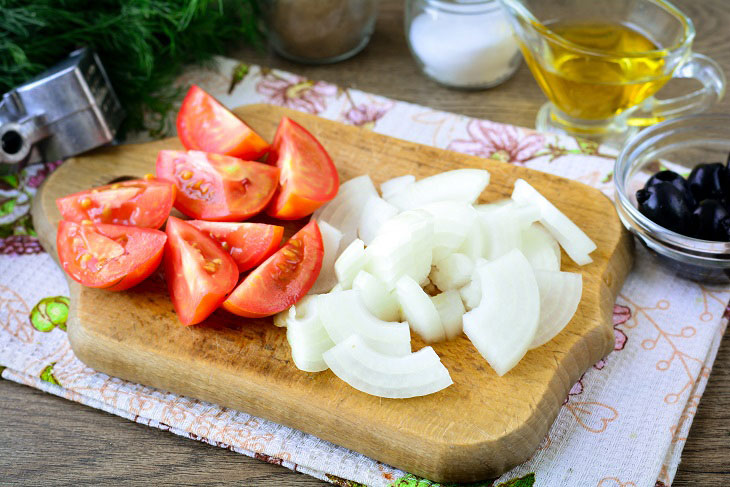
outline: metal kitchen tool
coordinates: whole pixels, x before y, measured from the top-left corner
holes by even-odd
[[[69,57],[25,84],[4,94],[0,103],[0,174],[17,171],[28,163],[52,161],[69,157],[108,143],[113,140],[124,114],[123,110],[97,55],[85,47],[72,53]]]

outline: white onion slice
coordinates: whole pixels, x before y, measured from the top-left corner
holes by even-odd
[[[469,283],[475,267],[474,262],[466,255],[459,253],[452,253],[445,258],[437,262],[433,268],[429,276],[431,281],[439,290],[444,291],[461,288]]]
[[[520,248],[523,253],[535,270],[542,270],[559,271],[561,262],[561,253],[559,245],[556,239],[539,223],[534,223],[522,232],[522,245]]]
[[[337,278],[334,271],[334,264],[339,254],[339,248],[343,235],[339,230],[325,221],[319,222],[319,227],[322,238],[324,251],[321,270],[317,279],[308,294],[319,294],[329,292],[337,282]]]
[[[346,290],[351,288],[352,282],[357,274],[366,267],[368,260],[362,240],[356,239],[348,245],[348,246],[337,259],[334,265],[334,268],[337,279],[342,288]]]
[[[572,221],[534,188],[522,179],[518,179],[515,183],[512,197],[515,201],[534,204],[540,208],[540,221],[557,240],[569,256],[579,265],[585,265],[593,261],[588,255],[597,248],[595,243]]]
[[[556,271],[536,270],[535,275],[540,295],[540,316],[537,331],[530,345],[531,349],[539,347],[551,340],[569,323],[576,311],[582,297],[582,274]]]
[[[469,257],[472,261],[476,261],[478,259],[483,258],[484,250],[484,233],[481,222],[471,227],[462,245],[457,251]]]
[[[335,343],[341,343],[352,335],[360,335],[369,346],[380,353],[397,356],[407,355],[411,353],[410,342],[410,331],[407,323],[386,322],[378,319],[369,312],[362,300],[358,291],[348,290],[330,294],[322,295],[322,301],[319,305],[319,315],[328,334]]]
[[[404,317],[412,329],[417,333],[428,343],[443,341],[446,337],[445,332],[438,313],[434,304],[429,297],[416,281],[407,275],[402,277],[396,282],[395,293],[401,308]]]
[[[513,200],[512,204],[502,204],[499,208],[480,214],[483,233],[483,254],[485,258],[492,260],[516,248],[522,248],[522,232],[540,217],[539,209],[533,205],[516,204]]]
[[[470,204],[456,201],[440,201],[423,206],[419,209],[427,212],[432,216],[433,224],[433,262],[437,262],[451,254],[461,246],[470,230],[477,223],[478,214]]]
[[[514,200],[510,198],[506,198],[489,203],[477,204],[474,205],[475,210],[481,214],[487,214],[502,208],[509,205],[514,204]]]
[[[450,290],[431,297],[431,299],[440,317],[447,339],[452,339],[462,333],[463,323],[462,319],[466,311],[462,302],[459,292],[455,290]]]
[[[359,291],[362,299],[368,310],[379,319],[391,322],[399,320],[400,313],[400,309],[398,301],[392,292],[389,292],[383,282],[369,273],[363,270],[358,273],[352,284],[353,289]]]
[[[379,397],[392,398],[408,398],[427,395],[440,391],[453,383],[447,370],[431,347],[425,347],[417,352],[401,357],[393,357],[381,354],[374,350],[359,336],[351,336],[346,340],[324,353],[324,360],[336,376],[359,391]]]
[[[292,358],[297,368],[309,372],[320,372],[328,368],[321,355],[335,345],[327,333],[321,321],[318,308],[323,295],[307,296],[288,310],[287,325],[287,339],[292,351]]]
[[[382,197],[387,200],[399,193],[405,190],[405,188],[415,183],[416,179],[414,175],[405,175],[399,177],[393,178],[382,183],[380,187],[381,189]]]
[[[482,294],[480,282],[479,271],[480,267],[484,266],[488,261],[482,258],[478,258],[474,264],[470,282],[458,290],[466,311],[470,311],[478,306],[482,299]]]
[[[358,228],[358,237],[368,246],[375,237],[379,230],[386,221],[394,217],[399,213],[398,209],[380,197],[375,196],[371,196],[365,204]]]
[[[459,169],[441,173],[418,181],[411,185],[404,187],[401,191],[386,199],[395,206],[404,210],[418,208],[437,201],[459,201],[470,204],[475,202],[489,182],[489,174],[487,170],[471,169]]]
[[[357,237],[358,227],[365,204],[371,196],[377,196],[377,192],[369,176],[364,175],[348,180],[340,185],[337,196],[332,200],[315,211],[312,217],[319,222],[325,221],[342,232],[343,236],[340,246],[341,251]]]
[[[520,251],[516,249],[478,268],[482,299],[480,305],[463,316],[463,328],[465,333],[498,375],[502,376],[515,366],[527,351],[536,333],[540,311],[540,296],[534,273],[528,261]]]

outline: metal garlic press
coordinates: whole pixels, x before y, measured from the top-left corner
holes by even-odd
[[[53,161],[69,157],[108,143],[113,140],[124,115],[123,110],[97,55],[85,47],[72,53],[68,58],[24,84],[4,94],[0,103],[0,174],[17,171],[28,163]]]

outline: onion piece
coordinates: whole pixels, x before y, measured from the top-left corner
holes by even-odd
[[[515,201],[534,204],[540,208],[540,221],[557,240],[573,261],[580,265],[585,265],[592,262],[589,254],[596,249],[595,243],[572,221],[526,181],[519,179],[515,182],[512,197]]]
[[[559,271],[561,262],[561,251],[558,243],[540,223],[534,223],[522,232],[522,245],[520,248],[523,253],[535,270],[540,270]]]
[[[459,253],[453,253],[445,258],[437,262],[433,268],[429,276],[430,280],[439,290],[444,291],[461,288],[469,283],[475,267],[474,262],[466,255]]]
[[[416,179],[414,175],[406,175],[394,178],[393,178],[382,183],[380,187],[381,189],[382,196],[386,201],[395,195],[405,190],[405,188],[415,183]]]
[[[377,192],[369,176],[362,175],[342,183],[335,198],[315,211],[312,217],[319,223],[324,221],[341,231],[343,235],[340,245],[340,250],[345,249],[357,236],[357,230],[365,204],[371,196],[377,196]]]
[[[534,272],[528,261],[520,251],[515,249],[499,258],[479,267],[479,280],[482,291],[482,299],[480,305],[463,316],[463,328],[465,333],[498,375],[502,376],[515,366],[528,350],[537,330],[540,313],[540,296]]]
[[[397,281],[395,289],[395,294],[401,308],[404,317],[412,329],[417,333],[428,343],[442,341],[446,338],[445,331],[440,318],[439,314],[430,298],[415,280],[406,275],[402,277]]]
[[[419,210],[425,211],[431,215],[433,222],[433,262],[437,262],[451,254],[461,246],[470,230],[476,223],[478,219],[478,214],[470,204],[454,201],[440,201],[419,207]]]
[[[450,290],[431,297],[431,299],[440,317],[442,325],[446,334],[446,338],[450,340],[462,333],[463,325],[463,316],[466,311],[462,302],[459,292],[455,290]]]
[[[323,295],[311,295],[304,298],[288,310],[287,323],[287,339],[292,351],[292,358],[296,367],[307,372],[320,372],[328,368],[322,357],[324,352],[335,346],[326,331],[320,319],[319,308]]]
[[[379,397],[392,398],[408,398],[432,394],[447,387],[453,383],[447,370],[431,347],[425,347],[417,352],[400,357],[394,357],[382,354],[368,346],[368,343],[359,336],[354,335],[326,352],[323,356],[326,363],[337,377],[359,391]]]
[[[491,260],[503,255],[511,250],[522,246],[522,232],[540,217],[539,209],[535,206],[518,204],[513,201],[511,204],[502,204],[499,208],[479,214],[483,232],[483,256]]]
[[[410,331],[407,323],[387,322],[378,319],[368,311],[358,291],[352,290],[348,290],[339,292],[323,295],[319,304],[319,315],[323,325],[331,339],[336,343],[340,343],[353,335],[360,335],[369,346],[375,350],[386,355],[401,356],[410,354],[411,350],[410,341]]]
[[[368,246],[375,237],[379,230],[386,221],[394,217],[399,213],[398,209],[380,197],[375,196],[371,196],[365,204],[358,227],[358,237]]]
[[[540,316],[537,331],[530,345],[530,349],[536,348],[552,340],[569,323],[576,311],[580,302],[582,294],[582,274],[576,273],[554,271],[536,270],[535,275],[540,295]]]
[[[362,240],[356,239],[348,245],[348,246],[337,259],[334,265],[335,274],[339,283],[344,290],[350,289],[355,276],[366,267],[368,260]]]
[[[367,309],[378,318],[382,320],[391,322],[398,321],[400,314],[400,309],[398,301],[392,292],[389,292],[382,281],[366,271],[362,270],[356,276],[352,284],[352,289],[359,291],[362,299]]]
[[[505,198],[490,203],[476,204],[474,206],[475,210],[481,214],[487,214],[511,204],[515,202],[510,198]]]
[[[479,268],[485,265],[488,261],[482,258],[478,258],[475,262],[470,282],[458,290],[466,311],[470,311],[478,306],[482,299],[481,285],[479,279]]]
[[[323,220],[319,225],[320,232],[322,237],[324,254],[320,273],[317,279],[308,294],[319,294],[329,292],[337,283],[337,277],[334,271],[334,265],[339,253],[339,248],[343,235],[340,231]]]
[[[473,261],[483,258],[484,250],[484,240],[482,224],[480,222],[471,227],[463,243],[457,252],[466,255]]]
[[[399,192],[385,199],[395,206],[403,210],[415,209],[434,202],[443,201],[458,201],[470,204],[475,202],[489,182],[489,174],[487,170],[473,169],[458,169],[437,174],[418,181],[411,185],[405,187]]]

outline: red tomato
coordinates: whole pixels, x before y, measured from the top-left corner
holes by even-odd
[[[227,109],[214,98],[196,85],[192,85],[183,102],[177,117],[177,125],[178,135],[185,148],[189,150],[197,150],[233,156],[248,160],[254,160],[259,158],[269,150],[269,144],[240,119]]]
[[[224,308],[232,313],[246,317],[260,317],[269,316],[288,308],[302,298],[314,284],[320,272],[324,252],[321,235],[316,221],[312,220],[289,240],[282,248],[244,278],[223,304]]]
[[[169,182],[157,179],[142,179],[122,182],[99,187],[69,195],[56,200],[57,206],[64,220],[80,223],[86,219],[96,223],[103,223],[152,228],[158,228],[162,226],[169,214],[176,197],[176,187]]]
[[[159,153],[156,165],[157,177],[175,183],[178,190],[174,206],[183,213],[195,219],[229,221],[238,221],[246,219],[258,213],[264,209],[275,193],[279,174],[278,169],[262,163],[247,161],[227,156],[196,151],[178,151],[164,150]]]
[[[57,234],[57,247],[59,259],[62,267],[71,278],[85,286],[96,288],[103,288],[113,291],[125,290],[143,281],[159,266],[167,238],[164,232],[152,229],[110,224],[79,224],[74,222],[60,221]]]
[[[170,217],[166,226],[166,231],[168,239],[164,257],[165,274],[172,302],[181,323],[186,326],[199,323],[211,314],[224,300],[237,283],[239,274],[234,259],[209,237],[193,226],[175,217]]]
[[[282,239],[284,230],[281,226],[253,223],[208,222],[201,220],[192,220],[188,222],[219,243],[224,249],[230,253],[237,265],[240,272],[254,268],[270,256],[278,249]]]
[[[276,218],[288,220],[299,219],[309,215],[322,205],[336,196],[339,185],[338,173],[329,155],[319,142],[305,129],[287,117],[283,117],[277,130],[267,162],[278,166],[281,170],[280,187],[273,201],[267,209],[267,213]]]

